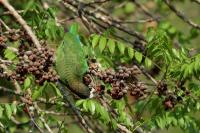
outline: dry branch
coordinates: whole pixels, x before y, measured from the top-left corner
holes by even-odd
[[[14,8],[8,1],[9,0],[0,0],[0,2],[8,11],[9,9],[10,14],[12,14],[15,18],[25,30],[27,33],[31,38],[36,47],[39,49],[41,48],[41,46],[36,36],[26,22],[19,14]]]
[[[188,24],[194,28],[200,30],[200,25],[197,24],[192,21],[185,16],[184,13],[183,13],[176,9],[176,7],[169,1],[171,0],[164,0],[164,1],[169,8],[181,19]]]

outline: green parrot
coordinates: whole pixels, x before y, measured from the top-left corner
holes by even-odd
[[[64,84],[68,84],[70,89],[76,94],[82,98],[88,98],[90,95],[90,90],[83,82],[83,76],[86,72],[88,69],[87,61],[84,55],[84,54],[79,37],[75,34],[68,32],[64,37],[64,38],[62,42],[59,46],[56,52],[56,68],[57,72],[60,77],[60,79]]]

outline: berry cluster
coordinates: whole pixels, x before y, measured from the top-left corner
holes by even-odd
[[[116,77],[120,79],[126,79],[132,77],[133,77],[138,74],[141,74],[141,72],[138,68],[138,67],[134,65],[135,66],[130,67],[120,66],[117,68]]]
[[[158,96],[167,95],[167,90],[168,92],[167,88],[167,84],[163,82],[159,82],[159,85],[158,83],[157,88]]]
[[[141,82],[134,82],[134,83],[129,85],[131,86],[130,89],[131,87],[130,91],[130,95],[134,96],[137,100],[139,98],[144,96],[145,96],[145,95],[147,92],[147,87]]]
[[[126,93],[127,95],[128,88],[125,82],[123,81],[125,80],[119,80],[121,81],[117,81],[111,84],[112,88],[111,93],[110,91],[110,95],[111,95],[113,99],[121,99]]]
[[[91,60],[89,63],[89,69],[88,73],[84,76],[84,81],[86,85],[90,85],[91,81],[91,76],[95,76],[99,78],[99,79],[105,83],[106,83],[110,84],[112,88],[110,92],[109,90],[108,92],[114,100],[115,99],[121,99],[126,93],[127,95],[128,88],[129,88],[127,84],[129,78],[130,79],[135,79],[135,75],[139,74],[141,73],[137,67],[135,66],[130,67],[120,66],[115,70],[108,68],[110,69],[103,70],[99,70],[99,66],[98,63],[95,62],[95,60]],[[96,91],[101,93],[102,95],[105,88],[104,86],[103,88],[101,84],[100,87],[95,87],[97,88]],[[97,86],[99,86],[98,84]]]
[[[52,68],[54,59],[53,60],[54,51],[53,49],[43,48],[42,48],[39,50],[35,48],[31,51],[25,51],[22,47],[21,50],[19,52],[19,62],[16,66],[16,72],[13,73],[11,77],[12,79],[16,79],[21,84],[23,83],[25,79],[27,74],[31,74],[35,76],[36,82],[38,84],[42,85],[45,81],[49,81],[53,82],[58,80],[58,77],[56,73]]]
[[[157,90],[158,94],[159,97],[163,96],[164,98],[163,104],[166,110],[171,109],[175,106],[176,102],[176,96],[171,93],[169,93],[169,91],[167,87],[167,84],[164,82],[159,82],[157,86]]]
[[[181,102],[182,101],[184,96],[187,95],[189,95],[189,91],[185,89],[187,88],[183,87],[183,85],[177,85],[177,87],[174,91],[170,92],[167,87],[167,84],[163,82],[159,82],[159,84],[157,86],[158,97],[159,95],[160,97],[163,96],[164,98],[163,104],[166,110],[174,108],[176,104]],[[180,95],[177,94],[182,94]]]
[[[163,103],[166,110],[171,109],[176,105],[177,99],[176,101],[176,96],[172,95],[170,95],[165,98]]]

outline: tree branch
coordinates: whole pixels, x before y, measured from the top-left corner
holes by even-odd
[[[170,0],[164,0],[164,1],[169,8],[181,19],[188,24],[194,28],[200,30],[200,25],[197,24],[192,21],[185,16],[184,13],[181,12],[177,10],[175,6],[171,4]]]
[[[31,29],[27,24],[26,22],[19,14],[14,8],[8,1],[9,0],[0,0],[0,2],[3,6],[9,10],[9,11],[21,25],[25,30],[27,33],[31,38],[36,47],[39,49],[41,48],[41,46],[38,40],[37,39],[37,38]]]

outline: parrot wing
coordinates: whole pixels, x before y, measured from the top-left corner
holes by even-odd
[[[82,49],[80,40],[77,37],[77,36],[71,33],[67,33],[65,36],[63,41],[59,46],[57,50],[56,57],[56,69],[60,77],[61,81],[65,82],[63,83],[68,83],[70,87],[72,90],[73,91],[79,95],[79,94],[85,97],[88,97],[90,92],[88,87],[84,85],[82,79],[84,74],[88,69],[87,61],[85,58],[84,53]]]

